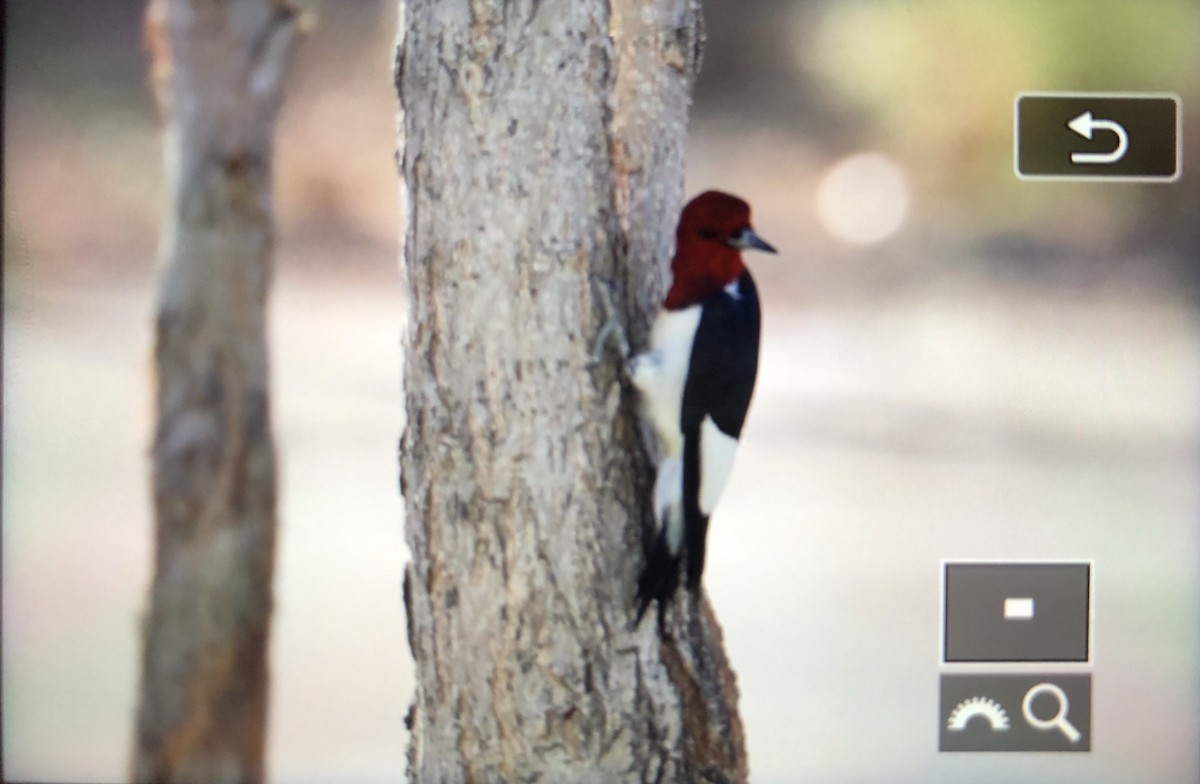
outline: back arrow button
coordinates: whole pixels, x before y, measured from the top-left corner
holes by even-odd
[[[1093,118],[1092,112],[1089,110],[1082,113],[1067,123],[1067,127],[1086,139],[1091,140],[1095,129],[1102,129],[1114,132],[1117,137],[1117,145],[1115,149],[1106,153],[1072,152],[1070,156],[1072,163],[1081,164],[1110,164],[1119,161],[1125,154],[1128,148],[1128,133],[1122,125],[1111,120]]]

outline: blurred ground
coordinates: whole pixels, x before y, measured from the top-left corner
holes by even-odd
[[[752,258],[766,311],[762,377],[734,478],[714,521],[708,582],[739,677],[755,782],[979,781],[978,758],[936,754],[938,564],[942,558],[1093,558],[1096,562],[1096,751],[1089,755],[988,757],[992,781],[1181,781],[1199,767],[1200,555],[1200,339],[1195,290],[1198,180],[1191,172],[1171,187],[1017,183],[1011,172],[1011,97],[1020,89],[1171,89],[1200,106],[1199,11],[1189,3],[1153,2],[1156,13],[1131,16],[1114,3],[1012,3],[986,20],[964,3],[836,4],[774,0],[751,7],[719,3],[709,10],[709,52],[698,87],[686,191],[720,187],[751,199],[757,227],[782,253]],[[146,447],[151,420],[148,366],[156,236],[163,190],[154,108],[141,71],[139,2],[18,1],[6,4],[3,596],[4,779],[103,782],[123,779],[130,741],[139,620],[150,568]],[[279,243],[271,322],[282,486],[269,769],[275,782],[391,781],[401,778],[411,675],[398,587],[405,554],[394,458],[401,418],[394,99],[389,82],[394,4],[331,1],[299,53],[280,124],[278,176]],[[1126,71],[1101,70],[1067,33],[1078,21]],[[945,48],[923,46],[918,32],[945,29]],[[1188,119],[1184,150],[1200,149],[1196,123]]]

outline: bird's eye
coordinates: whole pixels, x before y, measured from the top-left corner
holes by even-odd
[[[705,239],[714,240],[718,239],[719,234],[716,230],[708,229],[699,229],[698,232],[699,236]]]

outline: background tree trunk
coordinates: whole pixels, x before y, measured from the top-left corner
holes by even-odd
[[[734,681],[709,604],[682,597],[661,636],[652,615],[633,630],[633,596],[648,516],[652,469],[641,447],[633,394],[620,383],[617,354],[609,349],[593,362],[593,347],[607,317],[599,292],[611,290],[617,316],[639,346],[660,296],[682,199],[682,166],[689,92],[699,61],[700,17],[696,0],[596,0],[568,3],[403,1],[396,78],[403,112],[398,154],[407,191],[404,263],[410,310],[405,364],[407,425],[400,457],[412,562],[404,578],[410,642],[418,671],[408,769],[412,781],[742,781],[747,769]]]
[[[146,27],[158,95],[167,121],[165,148],[172,195],[161,245],[161,275],[155,349],[157,421],[153,450],[153,490],[156,527],[155,566],[144,640],[132,778],[144,782],[241,782],[262,780],[267,697],[267,653],[275,536],[275,464],[269,421],[265,304],[270,274],[272,133],[295,14],[280,0],[151,0]]]

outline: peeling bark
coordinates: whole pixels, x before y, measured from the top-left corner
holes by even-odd
[[[295,16],[281,0],[150,0],[145,26],[156,90],[166,121],[166,155],[172,193],[160,248],[161,271],[154,360],[157,420],[151,458],[155,525],[155,564],[148,611],[144,620],[140,692],[131,775],[136,782],[241,782],[262,781],[267,697],[267,651],[276,528],[275,458],[270,429],[265,311],[272,246],[271,168],[273,131]]]
[[[395,77],[402,108],[398,156],[406,191],[403,263],[409,306],[405,367],[407,424],[400,455],[410,551],[404,594],[418,686],[410,714],[410,781],[744,782],[747,770],[734,676],[722,651],[720,630],[706,601],[683,596],[660,628],[650,619],[633,629],[633,597],[649,516],[653,469],[641,445],[634,394],[621,383],[618,353],[596,348],[608,317],[603,301],[609,298],[635,346],[641,344],[661,293],[682,198],[682,166],[690,88],[699,63],[700,13],[696,0],[551,3],[415,0],[400,3],[401,30]]]

